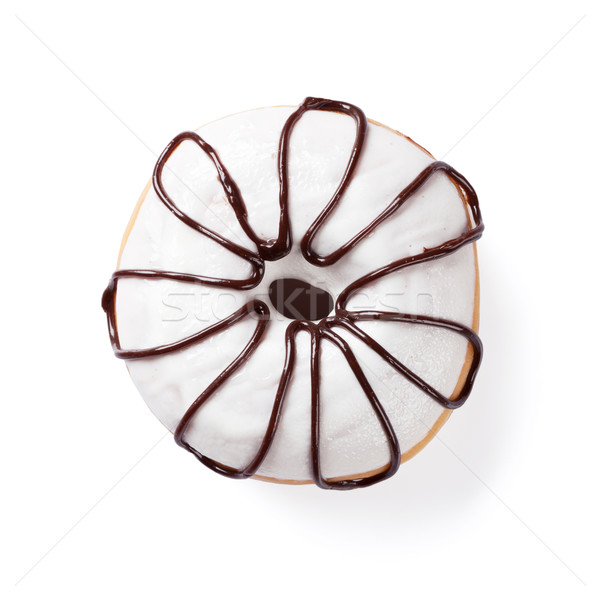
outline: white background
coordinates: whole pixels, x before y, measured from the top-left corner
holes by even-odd
[[[1,264],[2,524],[2,598],[368,598],[380,596],[410,598],[579,598],[598,594],[598,435],[600,395],[598,389],[599,89],[599,24],[596,6],[582,2],[454,3],[346,2],[124,2],[5,2],[1,22]],[[481,332],[485,347],[484,362],[472,396],[429,446],[390,480],[370,489],[347,493],[228,480],[212,473],[176,446],[143,403],[109,345],[100,296],[113,269],[123,229],[159,153],[174,134],[235,111],[265,105],[299,103],[307,94],[342,99],[361,106],[368,116],[402,131],[465,174],[479,193],[486,230],[479,247],[482,279]]]

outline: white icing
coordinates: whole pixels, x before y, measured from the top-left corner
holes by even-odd
[[[284,333],[289,321],[270,305],[267,292],[270,282],[281,277],[297,277],[327,290],[334,296],[359,277],[395,259],[415,254],[457,236],[468,227],[462,198],[444,174],[436,174],[406,204],[333,267],[317,268],[304,260],[298,248],[299,239],[333,194],[345,169],[355,134],[353,119],[337,113],[309,112],[297,123],[290,138],[289,196],[294,248],[283,260],[265,263],[265,277],[256,289],[241,292],[170,281],[121,280],[115,305],[122,348],[145,348],[182,339],[222,319],[254,297],[269,303],[272,319],[256,352],[199,410],[186,433],[185,440],[210,458],[239,469],[253,458],[265,433],[285,357]],[[276,107],[244,112],[204,126],[197,132],[214,147],[236,182],[247,206],[251,226],[264,238],[276,238],[279,216],[277,162],[278,144],[282,126],[294,107]],[[381,427],[339,349],[324,341],[322,353],[322,419],[321,458],[325,477],[340,477],[378,469],[389,461],[389,451]],[[369,124],[365,145],[354,179],[339,207],[314,240],[315,251],[325,254],[335,250],[373,220],[432,159],[413,142],[381,126]],[[156,358],[128,361],[129,373],[151,410],[173,432],[187,408],[242,350],[254,331],[255,321],[249,317],[229,329],[184,350]],[[476,279],[474,249],[469,245],[455,254],[393,273],[368,286],[350,300],[348,309],[396,310],[444,317],[472,326]],[[184,225],[165,208],[151,187],[144,200],[121,257],[120,268],[159,269],[241,279],[250,276],[249,263]],[[359,322],[359,326],[431,385],[446,395],[452,394],[465,360],[467,342],[458,335],[430,327],[398,323]],[[237,221],[216,178],[215,166],[189,141],[175,150],[164,171],[165,187],[177,205],[196,220],[238,244],[255,249]],[[309,335],[298,334],[297,360],[273,443],[258,474],[280,479],[311,480]],[[362,343],[339,327],[334,330],[347,340],[393,424],[403,453],[422,441],[442,412],[442,407],[401,376]]]

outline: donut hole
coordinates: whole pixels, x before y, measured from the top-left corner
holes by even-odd
[[[269,287],[269,298],[274,308],[281,314],[290,319],[294,319],[316,321],[326,317],[332,312],[334,304],[332,296],[323,289],[296,278],[281,278],[273,281]]]

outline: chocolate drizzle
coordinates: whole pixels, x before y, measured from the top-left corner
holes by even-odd
[[[158,159],[153,176],[153,186],[159,198],[172,213],[185,224],[248,262],[251,267],[251,275],[244,281],[157,270],[118,270],[112,276],[102,298],[102,306],[107,315],[110,339],[116,356],[123,359],[140,359],[164,355],[196,344],[250,316],[256,320],[255,330],[243,350],[196,399],[187,410],[177,427],[174,436],[177,443],[214,471],[233,478],[249,478],[257,472],[268,452],[278,428],[282,408],[296,360],[296,335],[302,331],[311,337],[311,457],[314,482],[320,487],[330,489],[349,489],[371,485],[389,477],[398,470],[401,459],[400,446],[392,424],[347,342],[335,332],[336,327],[344,329],[368,346],[395,370],[447,410],[461,407],[470,393],[482,358],[482,344],[475,331],[456,322],[422,315],[375,311],[350,311],[346,308],[349,300],[360,288],[401,269],[447,256],[480,238],[484,229],[476,193],[466,179],[446,163],[437,161],[430,164],[366,227],[330,255],[319,255],[311,246],[317,234],[339,205],[354,175],[367,132],[367,119],[362,111],[351,104],[318,98],[307,98],[288,118],[281,133],[278,153],[280,219],[277,239],[266,240],[258,236],[249,224],[246,207],[240,191],[214,149],[195,132],[184,132],[173,139]],[[445,173],[462,195],[470,212],[468,231],[436,247],[425,249],[422,253],[394,261],[361,277],[346,287],[337,298],[334,315],[314,322],[305,318],[293,320],[285,331],[286,356],[268,425],[257,453],[248,465],[240,469],[229,467],[203,455],[185,441],[185,433],[197,411],[257,349],[269,323],[270,311],[264,302],[254,300],[225,318],[195,334],[177,342],[151,348],[127,350],[121,348],[116,321],[115,302],[119,280],[124,278],[147,279],[158,278],[238,290],[254,289],[264,277],[264,261],[278,260],[289,253],[293,244],[288,207],[288,162],[289,142],[294,126],[310,110],[339,112],[352,117],[356,125],[355,139],[347,167],[335,193],[301,239],[300,246],[304,258],[311,264],[323,267],[334,265],[403,205],[438,171]],[[320,358],[323,339],[335,345],[345,358],[381,426],[389,447],[390,460],[383,470],[374,474],[344,479],[326,479],[322,474],[320,454]],[[448,330],[465,337],[472,351],[472,358],[462,389],[454,399],[444,396],[389,353],[356,324],[371,320],[402,322]],[[242,229],[257,247],[257,253],[242,247],[200,224],[180,209],[165,190],[162,178],[167,161],[183,141],[195,143],[211,159],[226,197]]]

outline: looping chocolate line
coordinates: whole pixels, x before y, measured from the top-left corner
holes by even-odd
[[[253,475],[259,467],[267,453],[279,418],[279,407],[274,406],[269,426],[273,423],[273,433],[269,438],[265,437],[256,457],[246,468],[236,469],[222,464],[204,455],[200,451],[193,447],[184,440],[184,435],[194,416],[206,401],[226,382],[229,377],[247,361],[257,348],[263,336],[269,322],[270,312],[266,304],[259,301],[254,301],[230,317],[237,315],[243,310],[240,318],[254,312],[258,317],[254,333],[242,351],[195,400],[189,407],[180,421],[174,433],[174,439],[177,444],[190,452],[202,463],[218,473],[234,478],[247,478]],[[231,323],[223,327],[229,327]]]
[[[349,299],[361,288],[389,274],[396,272],[401,269],[423,263],[452,254],[463,247],[481,238],[484,228],[476,192],[465,178],[454,169],[445,163],[437,161],[425,168],[392,202],[372,223],[349,242],[330,256],[335,256],[337,260],[352,248],[356,246],[364,237],[395,212],[437,171],[443,171],[461,192],[471,213],[470,218],[473,224],[467,232],[442,244],[432,248],[426,249],[421,253],[394,261],[359,278],[344,289],[340,294],[336,302],[336,312],[345,310]]]
[[[374,351],[386,362],[413,384],[446,409],[458,408],[463,405],[470,393],[481,362],[483,350],[481,340],[473,330],[455,321],[415,314],[372,311],[340,312],[337,316],[322,320],[321,327],[330,329],[334,327],[344,328]],[[431,386],[387,351],[369,335],[357,326],[355,321],[377,320],[378,321],[399,322],[430,326],[451,331],[460,335],[466,339],[471,346],[473,358],[462,389],[455,399],[450,399]]]
[[[312,334],[313,348],[311,355],[311,387],[312,391],[311,406],[311,443],[313,480],[320,488],[345,490],[360,487],[367,487],[390,477],[396,473],[400,465],[401,457],[399,442],[392,424],[378,398],[367,379],[354,354],[345,340],[333,332],[322,322]],[[342,353],[369,402],[374,413],[378,420],[386,438],[390,452],[390,461],[381,472],[366,476],[342,479],[325,479],[321,469],[320,446],[320,400],[319,396],[320,368],[320,347],[323,339],[332,342]]]
[[[309,111],[321,111],[342,113],[352,117],[356,125],[355,139],[346,169],[338,186],[331,199],[316,219],[310,226],[301,240],[300,247],[303,255],[308,262],[321,266],[327,266],[332,263],[328,262],[328,257],[323,257],[314,252],[310,246],[315,236],[323,224],[337,207],[343,195],[347,189],[354,174],[362,149],[366,135],[367,127],[367,120],[362,110],[354,105],[320,98],[308,97],[287,120],[281,134],[279,150],[280,202],[287,210],[288,195],[288,155],[289,141],[293,129],[298,120]]]
[[[249,223],[247,211],[244,201],[237,185],[220,159],[215,149],[195,132],[183,132],[174,138],[167,146],[157,161],[153,176],[153,186],[159,198],[172,213],[188,226],[216,242],[246,260],[275,260],[288,253],[290,248],[286,248],[285,254],[279,255],[279,241],[265,240],[257,235]],[[167,192],[163,183],[163,174],[167,161],[183,141],[190,141],[194,143],[209,157],[216,169],[219,182],[238,221],[243,230],[256,246],[258,250],[258,255],[234,243],[201,224],[179,209]]]
[[[176,342],[144,349],[135,349],[125,350],[121,348],[116,320],[115,302],[117,289],[117,282],[119,278],[124,277],[139,278],[143,279],[152,278],[173,279],[179,281],[189,281],[189,275],[185,274],[150,271],[117,271],[112,277],[108,287],[103,294],[102,305],[107,315],[109,333],[114,354],[117,358],[130,360],[155,357],[186,348],[200,342],[214,334],[233,325],[252,312],[260,315],[265,314],[268,321],[270,313],[267,306],[263,303],[256,301],[248,303],[227,317],[211,325],[196,333]]]
[[[338,206],[354,175],[367,132],[367,121],[361,109],[347,103],[309,97],[288,118],[282,130],[279,142],[279,196],[280,212],[278,239],[265,240],[259,237],[249,224],[246,207],[239,189],[213,148],[195,132],[185,132],[175,137],[161,155],[154,170],[153,185],[158,197],[175,216],[188,226],[249,262],[252,267],[252,275],[245,280],[223,279],[177,272],[131,269],[115,271],[102,297],[102,306],[106,314],[111,341],[116,357],[131,360],[159,356],[197,344],[253,314],[257,317],[254,333],[242,351],[200,395],[189,407],[174,432],[175,441],[212,470],[231,478],[247,478],[256,474],[270,449],[280,421],[282,409],[296,362],[296,334],[301,331],[309,333],[311,340],[311,465],[314,483],[325,489],[350,489],[369,486],[393,475],[399,467],[401,459],[399,442],[390,420],[346,340],[332,330],[336,327],[344,328],[369,347],[409,381],[446,409],[455,409],[462,405],[470,394],[482,357],[482,344],[476,333],[469,328],[453,321],[413,314],[347,310],[348,301],[358,289],[398,270],[449,255],[480,238],[484,229],[476,193],[465,178],[446,163],[433,162],[405,187],[376,219],[337,250],[327,255],[320,255],[311,248],[314,238]],[[299,244],[307,262],[324,267],[331,266],[348,253],[402,206],[438,171],[444,172],[459,190],[470,212],[468,231],[449,241],[416,255],[394,261],[361,277],[346,287],[337,299],[334,316],[323,319],[318,323],[302,320],[292,321],[285,332],[286,354],[268,425],[256,455],[244,468],[236,469],[220,463],[204,455],[183,439],[196,413],[242,364],[257,350],[267,328],[270,315],[267,305],[257,300],[250,302],[224,319],[180,341],[151,348],[124,350],[120,346],[115,309],[118,280],[123,278],[171,280],[232,289],[245,290],[257,287],[264,275],[264,261],[276,260],[291,252],[292,242],[288,203],[288,184],[289,142],[294,126],[302,116],[312,110],[339,112],[351,116],[356,124],[356,136],[345,172],[332,198],[308,229]],[[364,393],[385,435],[390,452],[390,462],[380,471],[367,476],[328,479],[322,474],[320,451],[321,420],[320,415],[321,347],[325,339],[340,350]],[[365,320],[395,321],[435,327],[455,332],[467,340],[472,351],[471,363],[462,388],[455,399],[447,398],[399,361],[355,324]],[[213,163],[223,190],[243,230],[256,246],[257,254],[234,243],[202,225],[180,210],[164,188],[162,176],[166,163],[177,147],[186,139],[197,144]]]

